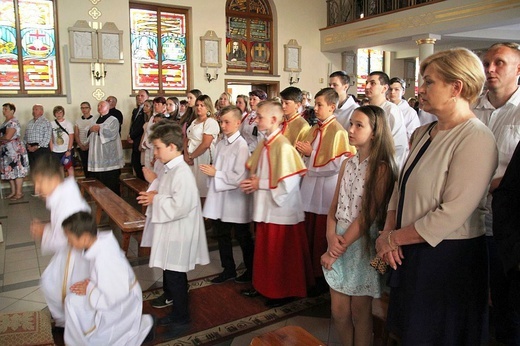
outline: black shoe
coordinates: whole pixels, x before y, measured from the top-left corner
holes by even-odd
[[[172,305],[174,301],[166,298],[164,292],[162,295],[156,298],[151,302],[151,306],[155,308],[164,308]]]
[[[232,280],[236,278],[236,273],[229,273],[223,272],[216,277],[210,280],[212,284],[220,284],[225,282],[229,280]]]
[[[270,299],[266,301],[265,306],[269,308],[271,308],[280,307],[289,303],[295,300],[297,298],[292,297],[288,297],[286,298],[274,299]]]
[[[244,289],[246,290],[241,290],[241,295],[251,298],[254,298],[259,296],[260,295],[259,292],[254,289]]]
[[[234,281],[238,283],[250,283],[252,280],[252,276],[247,270],[245,273],[240,276],[236,277]]]
[[[52,333],[63,334],[64,332],[64,327],[54,326],[52,328]]]
[[[167,331],[161,335],[163,339],[168,340],[174,339],[186,333],[190,328],[190,322],[180,323],[176,322],[178,323],[173,323],[169,326]]]
[[[169,315],[166,316],[158,319],[157,318],[156,325],[159,326],[164,326],[169,325],[175,323],[174,319]]]

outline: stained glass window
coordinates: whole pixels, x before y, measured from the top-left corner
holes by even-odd
[[[187,26],[188,14],[187,10],[150,6],[141,6],[131,3],[130,15],[132,70],[132,90],[146,89],[162,94],[168,92],[175,92],[184,93],[188,88],[188,58],[187,49],[188,43]]]
[[[226,14],[227,22],[226,45],[226,50],[227,72],[238,73],[272,74],[272,13],[267,0],[228,0]]]
[[[58,63],[57,48],[58,47],[56,34],[57,28],[55,17],[55,5],[54,0],[0,0],[0,93],[15,93],[20,94],[35,93],[52,94],[59,93]]]
[[[365,85],[367,77],[371,72],[376,71],[383,71],[383,58],[384,56],[383,51],[368,49],[358,49],[357,54],[357,94],[365,94]]]

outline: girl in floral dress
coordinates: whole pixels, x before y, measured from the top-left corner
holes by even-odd
[[[350,120],[349,142],[357,148],[357,154],[344,162],[339,173],[335,194],[327,218],[327,235],[328,249],[321,259],[325,278],[330,287],[332,316],[343,345],[370,345],[372,336],[372,316],[371,309],[372,299],[381,297],[381,286],[379,274],[370,266],[370,261],[375,255],[375,241],[379,230],[383,228],[387,207],[397,175],[397,169],[395,164],[393,139],[382,108],[374,106],[364,106],[355,110]]]

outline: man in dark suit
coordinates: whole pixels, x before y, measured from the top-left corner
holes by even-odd
[[[509,312],[511,314],[510,318],[514,321],[509,332],[509,340],[504,340],[509,345],[516,345],[520,344],[520,307],[520,217],[518,213],[520,209],[520,144],[518,144],[498,187],[493,192],[492,208],[493,214],[493,231],[506,278],[504,283],[508,292],[508,303],[511,308]]]
[[[137,107],[132,111],[132,115],[129,134],[128,137],[128,142],[132,144],[132,148],[131,163],[135,175],[139,178],[144,180],[141,162],[141,153],[139,149],[140,144],[143,133],[143,126],[145,122],[145,118],[143,110],[143,105],[145,101],[149,98],[149,92],[145,89],[141,89],[136,96]]]

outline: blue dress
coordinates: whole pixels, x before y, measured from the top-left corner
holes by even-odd
[[[375,240],[378,235],[378,231],[375,226],[370,229],[370,248],[367,252],[365,238],[366,237],[362,237],[349,246],[344,254],[337,259],[333,264],[331,270],[323,269],[325,278],[330,287],[334,290],[350,296],[371,296],[378,299],[381,295],[381,276],[370,265],[370,261],[375,255]],[[340,184],[340,188],[338,198],[338,204],[335,217],[338,221],[336,227],[336,234],[343,235],[352,222],[358,217],[360,211],[366,173],[368,162],[368,158],[361,163],[357,154],[347,162]]]

